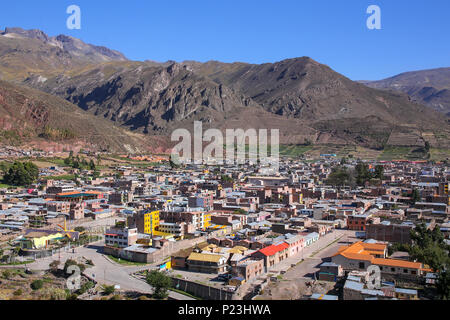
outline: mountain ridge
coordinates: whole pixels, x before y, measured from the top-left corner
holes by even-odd
[[[140,134],[169,136],[172,131],[178,128],[192,128],[193,121],[203,121],[206,126],[224,130],[228,128],[281,129],[281,143],[296,144],[312,143],[323,144],[350,144],[382,149],[386,144],[422,146],[428,141],[439,147],[449,147],[448,124],[438,113],[411,100],[405,93],[374,89],[351,80],[309,57],[293,58],[274,63],[252,64],[239,62],[227,63],[212,60],[204,63],[192,61],[174,62],[108,60],[94,63],[87,53],[78,57],[68,51],[44,42],[46,37],[37,31],[32,31],[28,39],[0,36],[0,45],[5,42],[9,47],[0,50],[0,77],[7,78],[9,70],[16,68],[24,72],[14,74],[13,80],[34,88],[65,99],[87,112]],[[31,68],[27,62],[37,64],[39,68]],[[9,59],[11,51],[16,59]]]

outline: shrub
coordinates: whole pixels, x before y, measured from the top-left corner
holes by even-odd
[[[36,280],[32,282],[30,286],[31,286],[32,289],[36,291],[37,290],[43,289],[42,288],[44,283],[43,280]]]
[[[18,290],[14,291],[13,295],[16,296],[21,296],[23,294],[23,290],[21,289],[16,289]]]
[[[11,278],[12,274],[13,273],[9,270],[5,270],[2,272],[2,276],[4,279],[8,279],[7,280]]]
[[[95,285],[94,282],[90,281],[85,283],[84,283],[78,291],[80,294],[84,294],[85,293],[91,289],[94,288]]]
[[[104,285],[103,287],[103,291],[105,295],[110,295],[114,293],[115,291],[115,286],[111,285],[112,286]]]
[[[60,264],[60,261],[56,260],[52,262],[52,264],[51,262],[49,266],[52,271],[57,271]]]

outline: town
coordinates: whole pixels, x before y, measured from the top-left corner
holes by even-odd
[[[89,152],[52,154],[18,153],[11,148],[0,153],[0,235],[0,299],[77,299],[84,300],[117,299],[236,300],[435,300],[449,297],[448,255],[450,228],[449,162],[409,161],[367,161],[348,157],[340,159],[334,154],[326,154],[316,159],[280,158],[279,173],[268,173],[264,166],[249,163],[215,166],[203,164],[176,165],[166,156],[120,156]],[[67,288],[66,281],[71,274],[67,268],[76,265],[81,271],[80,288]]]

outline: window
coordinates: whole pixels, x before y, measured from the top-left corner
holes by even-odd
[[[408,269],[404,269],[404,273],[408,273]]]
[[[360,262],[359,264],[359,268],[361,269],[365,269],[365,263],[364,262]]]
[[[395,272],[395,268],[391,268],[391,271],[394,272]]]

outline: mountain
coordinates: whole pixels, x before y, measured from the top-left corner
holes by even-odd
[[[7,80],[15,80],[19,81],[33,74],[39,74],[43,79],[73,70],[105,62],[116,61],[127,61],[126,57],[119,52],[104,47],[87,44],[80,40],[69,36],[61,35],[54,37],[50,37],[40,30],[24,30],[20,28],[6,28],[4,32],[0,32],[0,79]]]
[[[387,145],[414,146],[424,146],[426,141],[437,147],[445,148],[450,147],[448,136],[449,124],[438,113],[412,101],[406,93],[374,89],[353,81],[337,73],[327,66],[305,57],[258,65],[243,63],[224,63],[213,61],[202,63],[193,61],[160,63],[148,60],[141,62],[123,60],[123,56],[103,55],[101,59],[97,59],[97,54],[103,54],[101,50],[94,54],[87,50],[76,50],[69,46],[53,44],[64,36],[49,38],[38,30],[24,31],[9,31],[0,36],[0,75],[66,100],[94,116],[113,123],[138,134],[169,137],[174,129],[181,128],[192,129],[194,120],[203,121],[205,129],[211,127],[223,130],[229,128],[281,129],[281,144],[303,144],[311,142],[317,144],[357,145],[380,149]]]
[[[211,61],[206,63],[191,62],[158,64],[154,63],[136,63],[132,65],[118,62],[105,64],[78,74],[74,77],[64,76],[55,77],[43,82],[38,77],[27,79],[26,84],[64,98],[85,110],[138,132],[168,135],[176,128],[191,128],[194,120],[202,121],[209,126],[221,129],[230,128],[254,128],[281,129],[281,143],[301,144],[308,141],[321,144],[357,144],[374,148],[382,148],[385,144],[423,146],[426,140],[442,146],[449,142],[439,132],[448,130],[448,124],[441,119],[438,114],[410,101],[407,95],[372,89],[348,79],[329,68],[309,58],[305,57],[270,64],[256,65],[241,63],[229,64]]]
[[[2,81],[0,81],[0,144],[32,145],[39,149],[56,150],[79,148],[98,150],[107,150],[117,152],[135,152],[157,150],[157,144],[149,137],[130,132],[116,126],[111,122],[94,116],[60,98],[29,88]]]
[[[399,75],[383,80],[377,81],[361,81],[367,86],[378,89],[385,89],[403,92],[411,96],[416,101],[432,108],[437,111],[441,112],[450,116],[450,68],[441,68],[437,69],[419,71],[403,73]]]

